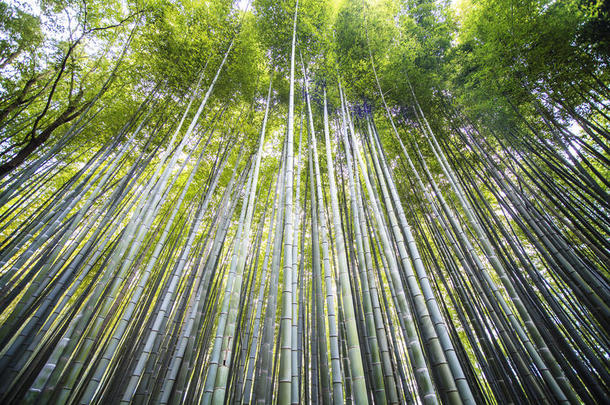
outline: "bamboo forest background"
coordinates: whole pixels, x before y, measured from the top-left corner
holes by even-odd
[[[340,1],[44,0],[28,2],[0,2],[0,403],[71,404],[151,403],[492,404],[610,403],[610,11],[607,0],[348,0]]]

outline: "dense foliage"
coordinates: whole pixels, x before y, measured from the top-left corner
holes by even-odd
[[[0,1],[0,402],[5,403],[426,403],[608,403],[610,399],[610,15],[608,1],[408,0],[256,0]]]

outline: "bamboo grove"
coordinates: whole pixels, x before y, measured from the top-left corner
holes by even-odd
[[[610,400],[610,262],[608,82],[604,78],[580,83],[588,96],[578,108],[557,97],[555,107],[578,126],[578,132],[556,119],[548,107],[556,92],[528,102],[536,119],[515,101],[510,112],[518,125],[490,126],[445,91],[433,110],[419,91],[423,84],[402,71],[404,103],[388,98],[388,82],[374,48],[376,27],[363,12],[361,32],[370,97],[362,97],[345,65],[314,46],[300,22],[317,4],[289,2],[288,41],[280,48],[283,66],[270,66],[268,79],[257,82],[257,96],[243,102],[220,91],[241,48],[239,32],[247,27],[239,13],[218,46],[219,54],[198,67],[183,97],[172,96],[167,82],[147,83],[108,136],[83,142],[82,134],[96,131],[108,105],[98,101],[110,89],[119,65],[111,68],[105,82],[74,116],[52,125],[55,136],[38,137],[36,149],[2,167],[0,182],[0,403],[50,403],[200,403],[445,404],[606,403]],[[20,104],[0,117],[5,138],[21,124],[45,125]],[[117,55],[122,59],[135,35],[133,27]],[[52,107],[53,86],[44,113]],[[265,2],[254,2],[260,16]],[[135,15],[127,23],[143,24]]]

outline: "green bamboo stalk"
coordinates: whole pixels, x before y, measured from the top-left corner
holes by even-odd
[[[284,208],[285,214],[283,280],[280,344],[280,358],[278,402],[283,405],[291,403],[292,399],[292,316],[292,275],[294,262],[293,251],[294,240],[293,184],[294,163],[293,159],[294,107],[294,89],[296,34],[298,7],[298,0],[296,0],[293,24],[292,43],[290,65],[290,84],[287,129],[287,143],[285,183],[285,203]]]
[[[346,328],[347,341],[350,367],[352,380],[352,384],[354,391],[354,399],[357,404],[368,404],[368,398],[363,366],[352,298],[351,285],[348,274],[347,259],[345,251],[344,238],[340,222],[340,217],[333,161],[331,153],[331,149],[329,129],[327,113],[325,103],[324,125],[324,129],[328,170],[329,189],[332,211],[332,217],[336,240],[338,269],[340,280],[340,284],[341,296],[343,300],[343,310]]]

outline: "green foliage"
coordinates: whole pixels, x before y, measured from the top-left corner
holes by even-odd
[[[267,50],[270,61],[274,69],[284,72],[289,68],[290,47],[292,35],[292,24],[296,2],[292,0],[275,1],[271,0],[255,0],[253,3],[259,36],[262,46]],[[328,48],[329,40],[329,28],[332,21],[332,10],[331,1],[299,0],[299,10],[297,22],[297,43],[299,48],[298,54],[302,54],[306,61],[323,57]]]
[[[580,28],[586,19],[574,2],[536,1],[513,3],[508,7],[503,1],[494,0],[477,3],[464,2],[460,7],[461,21],[454,63],[456,90],[468,97],[468,92],[475,94],[482,92],[496,97],[507,96],[517,104],[527,103],[537,94],[555,94],[578,104],[571,88],[575,81],[591,84],[591,75],[607,75],[596,59],[576,42]]]
[[[0,4],[0,69],[8,65],[15,62],[18,58],[22,58],[21,64],[27,64],[27,59],[30,59],[29,54],[33,53],[42,41],[43,37],[40,24],[40,19],[34,15],[29,13],[23,8],[14,6],[2,1]]]
[[[465,0],[460,4],[443,0],[300,0],[296,17],[296,72],[289,71],[296,0],[255,0],[248,11],[237,9],[245,2],[202,0],[41,0],[37,12],[20,3],[0,2],[0,361],[0,402],[105,403],[109,401],[165,403],[270,403],[281,385],[284,402],[314,402],[316,388],[322,403],[341,402],[437,403],[601,402],[608,394],[608,273],[610,140],[607,2],[588,0]],[[258,184],[250,199],[247,185],[259,146],[269,86],[271,91]],[[329,132],[325,129],[323,93],[328,104]],[[284,219],[273,228],[271,207]],[[294,101],[295,122],[285,118]],[[294,100],[288,77],[295,72]],[[261,252],[275,243],[266,261]],[[310,117],[304,88],[312,102]]]
[[[236,33],[237,20],[229,17],[230,5],[227,1],[213,2],[194,2],[188,1],[177,3],[164,0],[160,1],[152,1],[144,6],[150,11],[145,14],[141,30],[134,42],[135,58],[133,62],[137,69],[147,75],[147,79],[154,83],[164,82],[167,86],[183,93],[195,82],[205,67],[207,75],[212,72]]]
[[[585,17],[579,28],[578,39],[580,46],[598,56],[603,63],[607,66],[609,62],[610,56],[610,3],[606,0],[582,0],[577,3]]]

